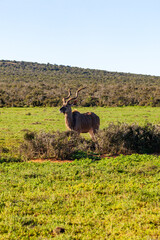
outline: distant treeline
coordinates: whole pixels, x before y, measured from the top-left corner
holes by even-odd
[[[10,61],[0,60],[0,107],[18,107],[41,106],[59,106],[62,102],[62,98],[68,94],[68,89],[72,88],[72,94],[75,94],[76,89],[82,86],[87,86],[86,90],[80,93],[78,105],[85,106],[132,106],[136,105],[145,106],[160,106],[160,77],[146,75],[142,75],[126,73],[111,72],[100,70],[94,70],[60,65],[44,64],[38,64],[40,63]]]

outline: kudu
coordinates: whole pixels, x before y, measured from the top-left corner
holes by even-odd
[[[99,129],[100,121],[99,117],[94,113],[93,112],[81,113],[76,110],[72,111],[71,106],[72,106],[71,101],[75,100],[78,98],[78,94],[81,90],[85,88],[85,87],[81,88],[76,91],[76,96],[74,97],[70,97],[71,95],[71,91],[69,88],[68,94],[69,92],[68,96],[63,98],[63,105],[60,109],[60,112],[64,114],[65,116],[65,122],[66,126],[69,130],[73,130],[77,132],[78,134],[83,133],[89,133],[92,139],[95,140],[95,134],[98,129]]]

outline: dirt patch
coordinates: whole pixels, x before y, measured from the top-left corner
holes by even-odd
[[[68,159],[64,160],[61,160],[53,158],[43,159],[39,158],[37,159],[32,159],[28,161],[31,162],[35,162],[42,163],[48,161],[55,163],[67,163],[65,162],[70,163],[74,161],[75,160],[66,160]],[[115,158],[119,155],[109,156],[107,154],[103,154],[102,156],[101,154],[101,159],[105,158],[109,158],[114,157]]]
[[[42,163],[48,161],[55,163],[66,163],[66,162],[70,163],[74,161],[75,160],[64,160],[50,159],[32,159],[28,161],[31,162],[35,162]]]

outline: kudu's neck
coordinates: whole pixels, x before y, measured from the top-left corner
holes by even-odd
[[[65,114],[65,121],[66,125],[69,130],[73,130],[73,122],[72,109],[70,108]]]

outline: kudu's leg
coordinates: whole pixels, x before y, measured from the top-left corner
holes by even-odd
[[[95,135],[93,130],[92,128],[89,132],[90,135],[93,141],[97,140],[95,139]]]

